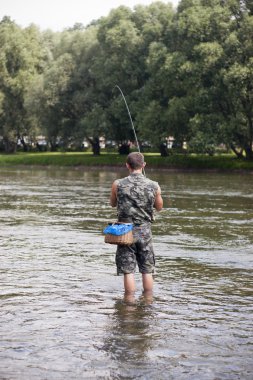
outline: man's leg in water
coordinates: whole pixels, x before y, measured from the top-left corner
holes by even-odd
[[[135,281],[134,274],[132,273],[127,273],[129,274],[124,274],[124,283],[125,293],[131,293],[135,292],[136,288],[135,285]]]
[[[136,245],[136,258],[139,266],[139,270],[142,274],[142,280],[144,292],[152,292],[153,288],[153,274],[155,270],[155,258],[152,239],[152,235],[151,228],[150,224],[144,224],[135,228],[135,232],[137,240]]]
[[[120,246],[120,244],[117,248],[116,255],[117,275],[124,275],[124,284],[125,292],[129,293],[134,292],[136,291],[134,273],[135,273],[136,263],[135,247],[134,245],[130,246]]]
[[[153,288],[153,277],[152,273],[143,273],[142,275],[142,279],[144,292],[152,292]]]

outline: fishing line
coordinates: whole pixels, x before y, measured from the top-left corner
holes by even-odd
[[[139,152],[140,154],[140,149],[136,133],[134,125],[132,119],[131,115],[127,102],[123,93],[121,89],[118,85],[115,85],[116,88],[118,88],[124,100],[128,113],[132,127],[134,134],[137,146]]]
[[[134,134],[135,139],[137,146],[138,152],[141,153],[140,150],[140,148],[136,133],[135,129],[131,115],[127,102],[122,90],[121,89],[118,85],[115,85],[114,88],[117,87],[120,92],[122,96],[125,103],[125,107],[126,106],[129,117],[132,127]],[[142,170],[144,175],[145,175],[144,167]]]

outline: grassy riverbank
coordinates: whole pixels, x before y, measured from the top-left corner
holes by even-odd
[[[71,152],[63,153],[56,152],[58,153],[44,152],[46,153],[20,153],[8,155],[4,154],[0,154],[0,166],[12,166],[23,165],[42,166],[83,167],[115,167],[124,165],[126,157],[118,154],[108,153],[103,153],[99,156],[94,156],[90,153],[75,153]],[[146,154],[144,153],[147,164],[149,168],[169,169],[188,170],[221,170],[234,171],[238,170],[253,171],[253,162],[238,159],[232,155],[217,155],[212,157],[205,155],[192,155],[174,154],[167,157],[162,157],[158,154]]]

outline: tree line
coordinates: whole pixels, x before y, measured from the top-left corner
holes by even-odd
[[[6,15],[0,23],[0,147],[7,152],[14,152],[19,141],[27,151],[28,141],[36,143],[38,135],[44,135],[52,151],[60,144],[63,150],[70,146],[79,148],[85,138],[92,145],[94,153],[100,154],[99,140],[101,136],[121,147],[134,140],[133,132],[123,100],[115,85],[120,86],[126,97],[141,145],[147,142],[159,149],[162,155],[167,155],[166,144],[168,136],[173,136],[178,147],[182,147],[185,141],[189,151],[212,154],[220,144],[234,151],[238,157],[253,159],[252,145],[253,139],[253,0],[182,0],[175,10],[170,3],[155,2],[148,6],[137,5],[133,10],[124,6],[114,9],[106,16],[92,22],[87,26],[77,24],[61,32],[43,31],[33,24],[23,29]]]

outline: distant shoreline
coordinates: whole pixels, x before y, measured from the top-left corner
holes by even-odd
[[[5,167],[27,168],[71,168],[75,170],[125,170],[125,164],[126,156],[113,153],[103,153],[99,156],[95,156],[90,153],[75,152],[57,153],[46,152],[44,153],[20,153],[8,155],[4,154],[0,154],[0,169]],[[144,154],[146,163],[146,171],[175,172],[210,172],[253,173],[253,161],[240,160],[231,155],[214,155],[216,156],[198,155],[174,154],[166,157],[162,157],[158,154]]]
[[[87,165],[70,165],[66,166],[54,165],[27,164],[20,164],[16,165],[12,164],[6,164],[4,165],[0,164],[0,173],[2,169],[14,169],[27,170],[25,169],[34,170],[48,170],[52,169],[82,171],[108,171],[127,172],[124,166],[116,165],[93,165],[95,166]],[[145,168],[146,174],[150,172],[154,172],[175,173],[209,173],[239,174],[241,175],[246,174],[253,174],[253,170],[247,169],[230,169],[208,168],[188,168],[166,167],[155,167],[149,166]]]

